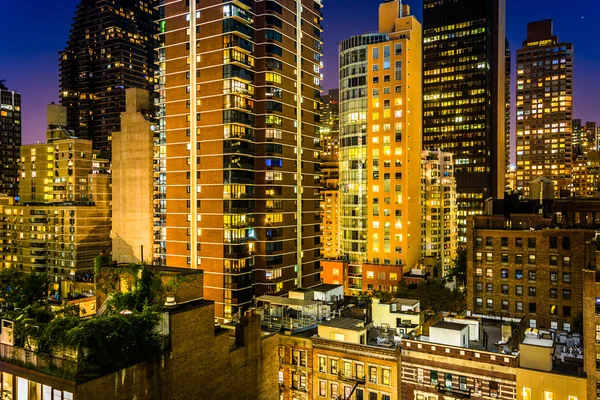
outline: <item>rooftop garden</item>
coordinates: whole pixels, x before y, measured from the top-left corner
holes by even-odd
[[[14,269],[0,269],[0,316],[3,320],[2,328],[12,344],[0,343],[0,359],[70,380],[85,381],[159,356],[165,347],[166,340],[159,328],[166,297],[177,283],[177,278],[166,282],[160,273],[154,272],[144,265],[131,265],[124,267],[103,267],[97,265],[95,271],[96,295],[107,299],[96,315],[80,317],[79,305],[71,305],[65,299],[61,307],[51,307],[48,294],[49,281],[45,274],[35,273],[27,274]],[[12,321],[12,335],[7,328],[7,321]]]

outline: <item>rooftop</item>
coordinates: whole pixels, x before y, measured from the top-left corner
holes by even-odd
[[[554,341],[551,339],[535,338],[531,337],[527,337],[523,340],[523,344],[537,346],[551,348],[554,346]]]
[[[322,302],[318,301],[298,299],[283,297],[274,296],[268,295],[264,295],[257,298],[256,301],[261,301],[269,303],[276,305],[281,305],[297,307],[316,306],[322,304]]]
[[[413,306],[419,304],[419,300],[410,299],[396,298],[394,299],[393,299],[384,303],[385,304],[390,304],[394,303],[409,306]]]
[[[310,288],[310,290],[312,290],[316,292],[325,292],[333,290],[338,288],[342,286],[343,285],[339,285],[322,283],[318,285]]]
[[[358,319],[346,317],[338,317],[322,323],[321,326],[326,326],[341,329],[352,330],[357,331],[361,331],[365,329],[365,325],[364,321]]]
[[[468,327],[468,325],[451,322],[441,321],[439,321],[433,325],[432,328],[436,328],[443,329],[461,331]]]

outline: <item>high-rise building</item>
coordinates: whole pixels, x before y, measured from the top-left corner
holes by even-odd
[[[155,153],[159,148],[155,145],[155,126],[151,117],[151,97],[149,92],[143,89],[131,88],[126,90],[126,111],[121,114],[121,131],[114,134],[112,145],[112,226],[111,232],[112,242],[112,259],[120,263],[134,263],[145,262],[152,265],[154,254],[154,194],[158,187],[154,185]]]
[[[363,273],[401,276],[404,266],[416,265],[420,257],[420,215],[421,99],[421,84],[417,81],[421,75],[421,25],[410,13],[410,8],[399,1],[388,1],[379,6],[379,32],[352,37],[341,42],[340,47],[340,152],[341,256],[348,264],[349,290],[363,290]]]
[[[572,141],[574,157],[576,153],[577,154],[584,154],[583,150],[583,146],[584,142],[588,139],[585,136],[585,130],[582,124],[582,119],[573,119],[572,124]]]
[[[591,150],[598,150],[600,145],[600,126],[596,122],[592,122],[588,121],[585,125],[585,135],[587,143],[587,147],[588,151]]]
[[[552,20],[544,20],[528,24],[528,34],[522,48],[517,51],[517,187],[528,195],[528,183],[541,175],[552,180],[557,193],[570,187],[572,176],[572,109],[573,81],[573,47],[571,43],[559,42],[558,37],[553,35]]]
[[[339,45],[340,107],[340,228],[340,246],[341,256],[355,266],[356,270],[353,274],[357,281],[361,280],[362,273],[358,264],[367,261],[367,221],[368,213],[367,194],[368,174],[369,170],[367,164],[367,122],[368,102],[370,98],[367,85],[367,77],[368,61],[367,54],[369,45],[388,41],[388,36],[384,33],[369,33],[344,39]],[[362,287],[361,283],[356,281],[356,287]]]
[[[322,110],[321,131],[321,160],[322,164],[327,164],[330,160],[336,163],[339,163],[339,89],[333,89],[328,91],[328,94],[322,97],[323,106]],[[322,165],[322,170],[326,166]]]
[[[4,85],[4,81],[0,80],[0,194],[5,194],[14,197],[18,194],[19,172],[18,166],[19,158],[19,150],[21,143],[21,94],[10,90]]]
[[[156,260],[163,265],[203,269],[205,273],[205,297],[214,301],[217,318],[230,319],[252,303],[253,297],[265,294],[282,294],[295,287],[307,287],[320,283],[320,193],[321,63],[322,47],[321,2],[310,0],[294,1],[209,0],[199,3],[192,1],[162,2],[158,5],[161,46],[159,50],[160,87],[159,158],[159,193],[155,202],[158,218]]]
[[[102,152],[106,157],[110,155],[112,133],[120,130],[120,113],[125,111],[125,89],[134,87],[153,91],[155,82],[154,71],[157,26],[155,22],[156,11],[151,0],[82,0],[76,10],[66,48],[60,52],[60,103],[68,108],[68,127],[79,138],[93,141],[94,149]]]
[[[424,24],[423,144],[425,149],[439,149],[453,154],[455,165],[455,175],[458,187],[459,233],[461,240],[465,240],[467,216],[481,214],[484,209],[484,201],[489,198],[503,198],[506,160],[505,132],[506,101],[505,0],[424,0]]]
[[[452,154],[439,151],[424,150],[422,154],[421,167],[421,178],[422,186],[421,190],[422,202],[421,241],[422,257],[435,257],[443,276],[449,274],[457,254],[458,242],[458,235],[456,193],[456,180],[454,176],[454,166]]]
[[[48,107],[49,128],[47,132],[47,143],[21,146],[19,168],[21,172],[21,184],[19,190],[20,205],[6,206],[1,217],[4,221],[0,225],[0,236],[5,239],[0,256],[4,267],[14,267],[27,271],[47,272],[52,278],[58,290],[58,282],[67,277],[92,272],[95,257],[110,250],[110,206],[111,200],[109,166],[108,160],[97,158],[91,141],[75,138],[66,128],[66,108],[53,104]]]
[[[509,171],[511,170],[511,153],[513,149],[511,135],[511,86],[512,56],[508,39],[506,39],[505,42],[505,149],[505,172],[507,175],[505,179],[505,188],[507,185]]]
[[[368,263],[387,267],[401,274],[404,267],[412,268],[421,257],[420,225],[421,217],[421,175],[420,171],[422,142],[421,132],[422,120],[421,62],[422,47],[421,24],[410,12],[410,7],[398,0],[382,3],[379,8],[379,32],[388,34],[388,42],[368,45],[367,92],[367,121],[368,125],[367,142],[367,166],[368,220],[367,227],[369,242],[367,248]]]
[[[322,251],[323,257],[334,259],[339,257],[340,249],[340,243],[339,236],[340,232],[339,213],[340,209],[339,204],[339,89],[331,89],[329,93],[322,98],[323,103],[321,133],[321,181],[322,189],[321,193],[322,223],[322,242],[323,246]]]

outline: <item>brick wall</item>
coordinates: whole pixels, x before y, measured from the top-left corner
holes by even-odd
[[[260,320],[258,316],[251,316],[241,322],[243,329],[243,346],[230,346],[233,342],[227,329],[215,334],[213,303],[207,302],[201,306],[183,311],[171,313],[170,326],[172,337],[172,350],[159,361],[151,363],[143,363],[77,386],[75,399],[167,399],[172,400],[183,399],[255,399],[274,400],[278,399],[277,390],[276,355],[277,339],[275,335],[263,336],[260,330]]]
[[[582,312],[582,271],[590,262],[589,242],[595,231],[580,229],[551,229],[529,230],[503,229],[477,229],[471,220],[468,227],[467,256],[467,308],[477,314],[534,319],[538,322],[536,327],[565,329],[565,323],[570,324],[575,317]],[[571,242],[568,248],[562,248],[567,239]],[[535,256],[535,264],[529,261],[529,255]],[[529,239],[535,240],[535,247],[529,245]],[[555,248],[551,247],[551,241],[557,240]],[[535,311],[530,310],[530,304],[535,304]],[[517,255],[522,256],[522,261],[518,261]],[[521,240],[522,244],[517,244],[517,239]],[[565,260],[570,259],[570,266]]]

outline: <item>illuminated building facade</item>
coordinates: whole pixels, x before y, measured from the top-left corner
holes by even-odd
[[[528,35],[521,49],[517,50],[517,189],[522,190],[528,195],[528,183],[541,175],[552,180],[556,191],[570,188],[572,177],[572,109],[573,81],[573,47],[571,43],[561,43],[552,31],[552,20],[544,20],[528,24]]]
[[[577,155],[577,158],[573,160],[572,175],[572,195],[575,197],[595,197],[596,193],[600,190],[600,179],[599,175],[600,169],[600,157],[598,151],[588,151],[586,155]]]
[[[55,282],[70,276],[93,270],[93,261],[101,252],[110,250],[110,207],[111,199],[108,161],[96,158],[91,141],[75,138],[63,127],[66,122],[66,111],[63,106],[49,105],[49,128],[47,135],[47,143],[21,146],[19,167],[21,175],[21,183],[19,191],[20,204],[3,208],[2,236],[5,242],[0,257],[4,267],[14,267],[27,271],[47,272]],[[52,116],[58,116],[58,121],[52,121]]]
[[[350,37],[342,41],[339,46],[340,54],[339,66],[340,70],[340,212],[341,241],[340,246],[341,256],[352,264],[356,270],[353,274],[359,281],[362,275],[359,264],[367,261],[367,219],[368,215],[367,190],[369,168],[367,164],[367,120],[368,102],[370,98],[367,85],[367,77],[368,61],[367,54],[369,44],[380,43],[388,40],[387,35],[382,33],[373,33]],[[357,281],[357,287],[362,286]]]
[[[60,103],[68,109],[68,129],[72,130],[77,137],[93,141],[94,149],[101,151],[103,156],[110,156],[111,134],[120,130],[120,113],[125,111],[125,89],[133,87],[146,89],[152,92],[155,84],[154,71],[157,25],[155,24],[156,14],[152,0],[82,0],[76,10],[66,48],[60,52],[59,71]]]
[[[339,89],[331,89],[328,94],[322,97],[323,105],[322,114],[321,137],[321,180],[322,234],[322,253],[324,258],[334,259],[339,257],[340,251],[340,243],[339,239],[340,231],[339,214],[340,210],[339,203]]]
[[[322,49],[321,1],[297,1],[210,0],[202,2],[160,1],[158,5],[161,46],[159,50],[159,92],[160,98],[158,195],[155,202],[157,220],[155,261],[163,265],[203,269],[205,273],[205,298],[214,301],[217,318],[230,319],[252,304],[253,297],[265,294],[282,294],[293,288],[311,286],[320,282],[321,232],[320,192],[321,62]]]
[[[0,194],[5,194],[12,197],[16,196],[18,192],[19,174],[18,166],[19,158],[19,148],[21,144],[21,94],[14,91],[9,90],[0,79],[0,184]]]
[[[322,111],[321,138],[321,159],[324,164],[331,161],[339,162],[339,89],[333,89],[329,91],[327,95],[322,96],[323,107]]]
[[[511,63],[512,57],[508,38],[505,41],[505,147],[506,145],[505,154],[505,173],[507,174],[505,180],[505,187],[508,186],[509,171],[511,170],[511,153],[513,148],[511,136]]]
[[[420,211],[420,174],[414,165],[420,165],[421,145],[421,84],[414,80],[421,76],[421,25],[410,13],[410,8],[399,1],[388,1],[379,6],[379,32],[352,37],[340,43],[340,163],[341,257],[348,262],[348,289],[363,291],[363,265],[369,265],[369,270],[381,268],[380,274],[401,276],[403,266],[415,264],[420,257]]]
[[[421,25],[410,13],[409,7],[396,0],[380,4],[379,15],[379,32],[388,34],[389,41],[368,45],[367,94],[369,98],[367,118],[368,124],[367,144],[368,218],[367,230],[369,242],[367,248],[368,264],[400,267],[397,272],[401,274],[403,266],[413,267],[420,258],[420,226],[421,210],[420,201],[421,175],[418,169],[421,162],[421,97],[421,55],[422,48]]]
[[[424,0],[424,25],[423,144],[425,149],[437,149],[454,154],[455,174],[458,187],[459,236],[464,242],[467,216],[481,214],[484,208],[484,200],[490,197],[503,199],[506,160],[505,155],[506,100],[505,0]]]
[[[456,195],[456,180],[454,176],[454,166],[452,154],[439,151],[424,150],[422,154],[421,171],[422,218],[421,223],[421,243],[422,257],[434,257],[437,261],[443,275],[447,275],[453,266],[453,262],[456,257],[458,242],[458,231]]]

